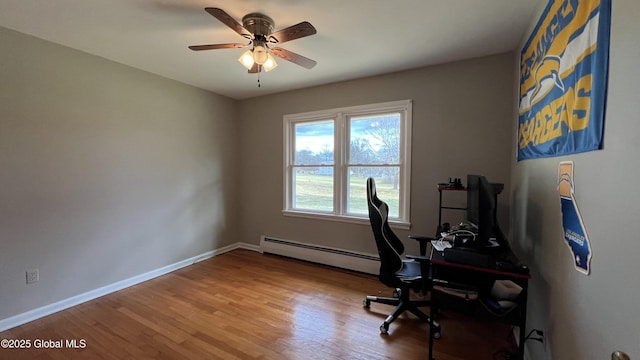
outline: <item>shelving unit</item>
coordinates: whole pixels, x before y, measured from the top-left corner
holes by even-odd
[[[438,234],[442,228],[442,210],[455,210],[466,211],[467,208],[465,207],[447,206],[443,205],[443,192],[448,191],[461,191],[466,192],[467,189],[464,187],[454,187],[447,185],[438,185],[439,199],[439,203],[438,226]]]
[[[439,184],[437,188],[439,193],[439,203],[438,226],[438,235],[442,228],[442,210],[453,210],[466,211],[468,207],[463,207],[449,206],[443,205],[443,192],[450,191],[461,191],[466,192],[468,188],[464,187],[455,187],[448,185],[443,185]],[[503,191],[504,185],[500,183],[494,183],[490,184],[494,187],[496,205],[497,203],[498,195]],[[493,216],[497,218],[497,213]],[[495,211],[497,212],[497,206]]]

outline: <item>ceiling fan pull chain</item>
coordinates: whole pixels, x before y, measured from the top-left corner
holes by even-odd
[[[258,84],[258,88],[262,87],[261,86],[260,81],[260,76],[261,72],[262,71],[258,72],[258,78],[257,80]]]

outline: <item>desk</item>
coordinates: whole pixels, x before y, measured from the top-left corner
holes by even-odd
[[[524,349],[528,287],[528,281],[531,277],[527,268],[521,265],[511,250],[490,253],[491,258],[499,259],[501,261],[496,265],[479,266],[461,261],[453,262],[446,259],[443,251],[437,251],[432,246],[430,256],[433,285],[439,284],[437,283],[462,285],[466,287],[479,289],[482,285],[490,284],[496,280],[511,280],[522,287],[522,292],[517,301],[517,307],[504,316],[496,316],[485,310],[478,300],[466,302],[476,308],[477,312],[473,315],[481,315],[483,310],[488,319],[505,322],[519,327],[519,345],[516,358],[522,360]],[[433,319],[437,312],[438,307],[448,307],[448,302],[443,300],[452,300],[450,296],[444,295],[432,290],[431,309],[431,318]],[[429,339],[429,360],[433,360],[432,351],[435,330],[431,324]]]

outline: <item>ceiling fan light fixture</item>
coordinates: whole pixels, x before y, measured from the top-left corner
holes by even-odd
[[[253,50],[248,50],[238,59],[241,64],[249,70],[253,67],[254,63],[254,57],[252,51]]]
[[[266,71],[264,72],[268,72],[272,70],[278,66],[277,62],[275,60],[271,54],[267,54],[267,59],[264,64],[262,68]]]
[[[268,59],[268,54],[264,46],[258,45],[254,47],[253,52],[253,59],[256,63],[263,66]]]

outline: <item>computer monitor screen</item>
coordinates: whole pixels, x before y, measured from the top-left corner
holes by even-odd
[[[481,176],[477,175],[467,175],[467,194],[466,217],[466,222],[472,226],[473,228],[477,229],[479,221],[479,184]]]
[[[488,245],[491,237],[495,235],[500,246],[508,246],[505,242],[504,237],[500,231],[496,219],[496,189],[493,184],[489,183],[485,177],[480,175],[467,175],[467,200],[466,221],[477,233],[475,240],[477,246]]]
[[[476,241],[482,244],[488,244],[491,237],[494,233],[496,209],[495,192],[492,185],[483,176],[479,178],[477,214],[478,214],[478,232]]]

